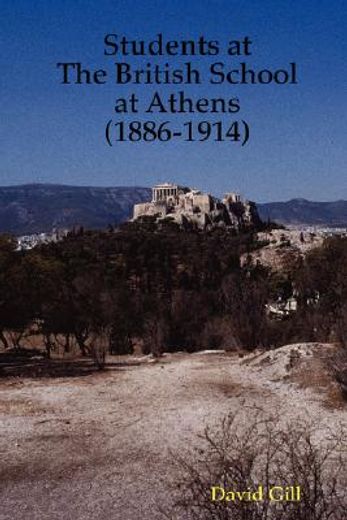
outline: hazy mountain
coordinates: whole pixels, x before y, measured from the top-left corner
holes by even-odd
[[[342,200],[331,202],[315,202],[304,199],[293,199],[286,202],[276,202],[261,204],[257,204],[258,210],[260,215],[263,220],[267,220],[269,218],[274,221],[285,224],[303,224],[334,227],[347,227],[347,201]]]
[[[150,188],[136,187],[122,187],[104,188],[41,184],[19,186],[0,187],[0,232],[9,232],[17,235],[48,231],[55,227],[60,229],[83,225],[87,228],[104,228],[111,224],[118,224],[131,216],[134,203],[151,200],[151,192]],[[276,202],[264,204],[258,204],[259,213],[264,220],[269,219],[286,224],[307,224],[329,226],[347,226],[347,201],[327,202],[313,202],[302,199],[294,199],[287,202]]]
[[[108,188],[80,187],[60,185],[38,184],[6,187],[0,187],[0,232],[9,232],[17,235],[49,231],[54,227],[62,229],[82,225],[88,228],[103,228],[110,224],[117,224],[125,220],[130,216],[134,203],[150,199],[150,189],[137,187],[120,187]]]

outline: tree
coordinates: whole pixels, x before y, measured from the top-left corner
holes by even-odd
[[[252,349],[257,347],[266,346],[267,338],[267,321],[265,305],[267,301],[269,293],[268,271],[260,266],[247,265],[243,270],[228,276],[222,281],[221,294],[224,310],[228,315],[235,336],[238,340],[239,346],[248,349]]]

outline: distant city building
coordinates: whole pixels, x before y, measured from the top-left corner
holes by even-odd
[[[17,238],[17,251],[25,250],[29,250],[39,245],[46,244],[52,242],[57,242],[61,240],[68,234],[68,230],[60,230],[56,231],[54,230],[49,233],[37,233],[28,235],[24,235]]]

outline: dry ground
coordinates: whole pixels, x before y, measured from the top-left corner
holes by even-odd
[[[228,411],[254,404],[272,412],[279,412],[283,421],[290,421],[295,418],[311,418],[319,424],[324,437],[324,428],[335,427],[341,421],[347,424],[347,411],[326,370],[327,360],[332,350],[330,345],[308,344],[284,347],[269,354],[253,354],[242,358],[222,353],[178,354],[166,356],[157,363],[147,357],[136,361],[132,358],[110,359],[113,363],[106,371],[77,377],[35,378],[0,378],[0,520],[153,520],[160,518],[156,505],[159,501],[163,506],[170,501],[170,485],[175,476],[169,463],[170,451],[182,454],[198,442],[197,437],[206,424],[213,424]]]

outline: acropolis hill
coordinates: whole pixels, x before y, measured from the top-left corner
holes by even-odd
[[[230,228],[238,231],[259,226],[261,222],[255,203],[241,199],[240,195],[234,192],[226,193],[222,200],[199,190],[168,183],[155,185],[152,189],[152,201],[145,203],[135,204],[133,212],[133,220],[148,216],[156,217],[158,221],[165,219],[170,219],[185,228],[194,228],[206,230],[216,227],[226,228]]]

